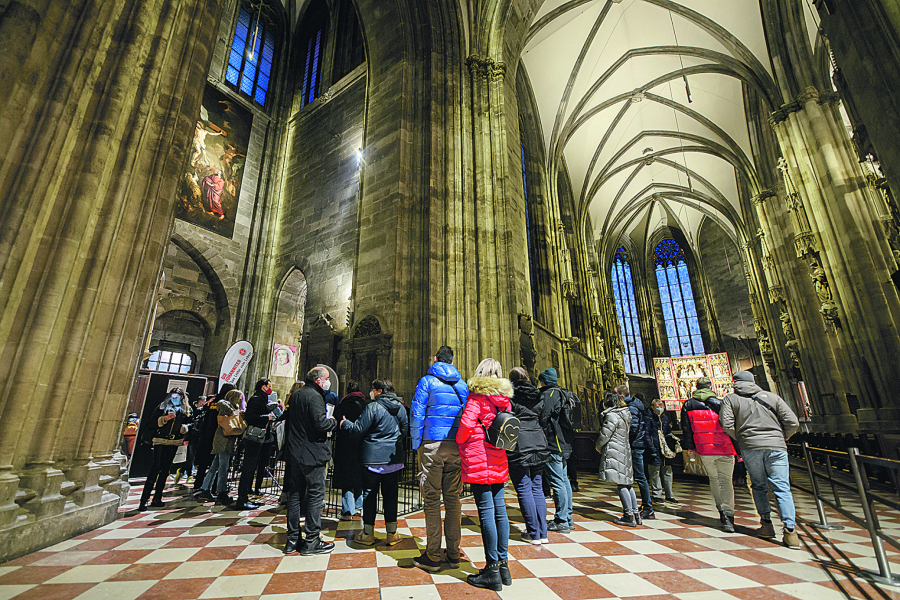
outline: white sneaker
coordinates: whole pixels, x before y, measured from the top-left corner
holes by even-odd
[[[532,538],[531,535],[526,532],[521,534],[522,541],[529,543],[533,545],[540,545],[542,540]]]
[[[541,538],[540,543],[543,544],[549,544],[549,539],[547,538]]]

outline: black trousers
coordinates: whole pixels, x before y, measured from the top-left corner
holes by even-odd
[[[324,505],[326,465],[315,467],[297,465],[289,462],[286,465],[291,474],[291,490],[288,497],[287,510],[287,541],[292,542],[296,545],[302,540],[299,524],[301,512],[305,512],[305,527],[307,540],[312,541],[318,538],[321,530],[321,512]]]
[[[141,504],[146,504],[155,485],[154,502],[161,502],[164,488],[174,458],[179,446],[157,445],[153,447],[153,460],[150,472],[147,477],[142,493],[141,500]]]
[[[238,503],[248,499],[252,482],[257,468],[260,452],[263,444],[253,442],[247,439],[243,439],[243,444],[244,454],[238,488]]]
[[[262,482],[265,478],[266,470],[268,466],[275,446],[274,442],[269,442],[262,445],[258,460],[258,466],[256,472],[255,490],[260,490]]]
[[[399,481],[402,470],[386,474],[375,473],[363,466],[363,487],[369,491],[363,502],[363,522],[368,525],[374,525],[376,520],[378,490],[380,486],[383,503],[384,518],[386,523],[396,523],[398,514],[398,499]]]

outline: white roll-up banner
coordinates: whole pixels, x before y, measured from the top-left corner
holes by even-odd
[[[223,360],[220,372],[219,381],[219,387],[220,391],[224,384],[229,383],[236,386],[239,379],[243,373],[253,356],[253,347],[248,341],[238,341],[228,350]]]

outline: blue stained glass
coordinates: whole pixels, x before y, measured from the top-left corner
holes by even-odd
[[[263,60],[271,64],[274,60],[275,44],[272,33],[268,32],[263,46],[262,57]]]
[[[632,280],[632,273],[624,248],[619,248],[611,270],[611,275],[613,286],[613,296],[623,343],[623,356],[627,372],[636,373],[646,373],[646,365],[643,355],[643,348]]]
[[[226,81],[233,85],[237,85],[239,77],[239,71],[233,67],[229,66],[226,73]]]
[[[256,92],[254,96],[254,101],[261,105],[265,104],[266,89],[259,87],[257,87]]]
[[[252,9],[246,5],[241,5],[229,55],[225,79],[229,83],[238,87],[240,92],[249,96],[258,104],[264,105],[271,77],[276,48],[273,32],[269,31],[265,19],[258,9]]]
[[[670,355],[677,356],[704,353],[695,303],[693,295],[688,268],[683,250],[675,240],[670,238],[662,241],[655,247],[654,262],[656,266],[658,287],[663,308],[663,312],[669,344]]]
[[[261,74],[260,75],[257,80],[257,86],[258,90],[263,90],[261,91],[266,92],[268,88],[268,84],[269,78]]]
[[[318,80],[320,45],[322,32],[320,29],[315,36],[312,57],[312,66],[310,74],[309,98],[308,102],[312,102],[316,95],[316,91]],[[313,40],[311,40],[311,44],[313,44]]]
[[[691,336],[700,335],[699,321],[695,318],[689,318],[688,320]]]

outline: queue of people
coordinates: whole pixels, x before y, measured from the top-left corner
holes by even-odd
[[[162,491],[176,452],[193,424],[216,425],[212,436],[205,428],[195,434],[196,497],[229,504],[227,475],[237,435],[242,435],[245,455],[235,502],[238,509],[257,509],[248,496],[265,445],[272,442],[274,423],[283,422],[287,527],[285,554],[313,555],[332,552],[335,543],[320,539],[328,464],[334,462],[332,486],[342,490],[341,520],[349,520],[361,511],[363,527],[351,540],[368,547],[380,541],[375,532],[376,512],[380,493],[386,533],[383,542],[389,547],[402,540],[397,530],[399,485],[409,441],[418,458],[418,482],[425,514],[426,546],[413,564],[432,573],[468,560],[461,548],[461,493],[468,483],[477,507],[486,566],[466,579],[471,586],[499,591],[513,582],[507,561],[511,531],[504,490],[511,480],[525,524],[520,540],[536,545],[549,544],[548,531],[567,533],[574,527],[572,492],[568,474],[574,436],[573,410],[581,400],[558,385],[558,372],[551,367],[541,372],[537,388],[524,368],[515,366],[505,378],[501,364],[490,357],[482,360],[467,383],[453,364],[453,349],[442,345],[417,387],[408,412],[388,379],[371,381],[368,397],[351,381],[347,395],[330,408],[330,375],[327,367],[314,367],[292,389],[287,406],[268,401],[273,392],[268,379],[260,379],[244,410],[244,394],[228,385],[197,416],[182,389],[173,389],[156,409],[144,440],[153,446],[153,464],[142,493],[140,510],[144,510],[155,487],[152,506],[162,505]],[[734,533],[734,490],[731,479],[736,457],[743,457],[752,485],[754,501],[761,518],[760,537],[775,537],[767,490],[773,488],[784,528],[783,540],[790,548],[799,546],[789,482],[785,441],[797,430],[797,418],[781,397],[758,388],[750,372],[735,373],[735,392],[723,399],[716,398],[709,379],[700,378],[692,399],[681,408],[681,437],[677,438],[662,401],[647,403],[623,387],[609,391],[604,399],[596,448],[600,456],[599,479],[615,485],[624,511],[614,524],[634,528],[655,517],[654,505],[676,503],[672,483],[672,458],[682,450],[696,452],[710,477],[711,491],[725,532]],[[489,433],[501,412],[516,419],[517,433],[513,446],[505,450]],[[548,518],[546,482],[555,503],[554,516]]]

